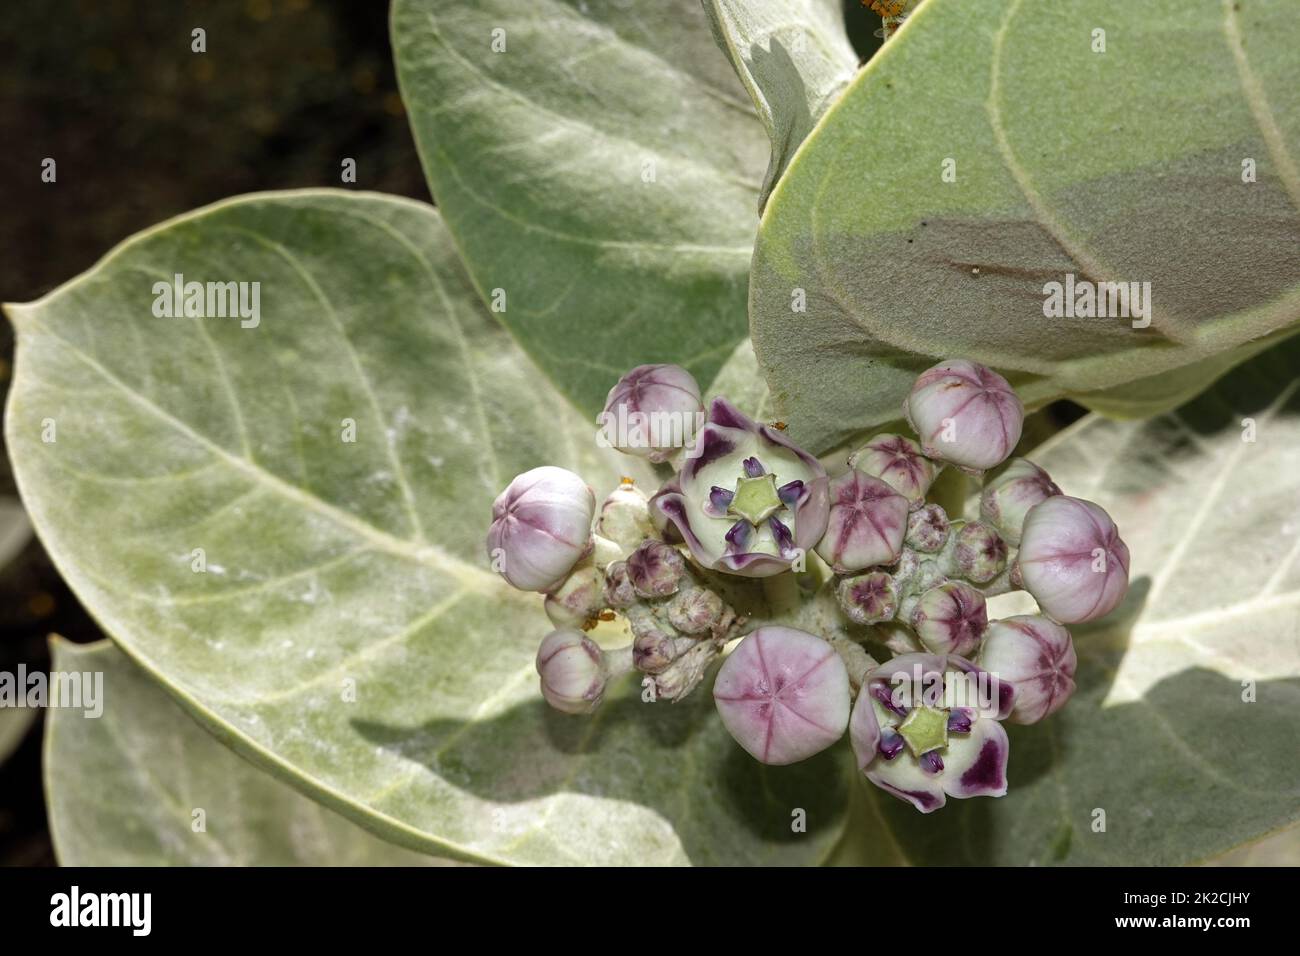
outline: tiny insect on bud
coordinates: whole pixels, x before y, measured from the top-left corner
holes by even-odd
[[[616,543],[627,554],[634,550],[641,542],[653,536],[654,530],[651,520],[646,495],[629,480],[625,480],[607,497],[601,507],[596,525],[596,533]]]
[[[589,555],[578,563],[561,585],[546,596],[544,607],[548,617],[557,628],[570,627],[580,627],[593,618],[605,607],[604,592],[604,576],[596,566],[593,556]]]
[[[919,552],[931,554],[939,552],[947,542],[950,531],[950,524],[946,513],[940,505],[931,503],[924,506],[909,515],[905,539],[906,545]]]
[[[831,481],[830,490],[830,516],[826,531],[816,549],[818,554],[837,571],[853,571],[896,562],[901,554],[907,523],[909,506],[906,498],[885,482],[856,470],[851,470]]]
[[[702,416],[703,408],[698,384],[690,373],[675,364],[640,365],[623,376],[610,392],[599,420],[603,442],[625,453],[644,458],[656,463],[663,462],[691,443]]]
[[[1066,624],[1088,621],[1104,616],[1120,603],[1128,589],[1129,551],[1110,516],[1095,503],[1063,495],[1048,498],[1031,508],[1025,518],[1017,564],[1024,587],[1052,619]]]
[[[1077,667],[1077,658],[1069,632],[1062,626],[1040,615],[1023,615],[992,622],[985,635],[979,658],[979,666],[1015,687],[1015,703],[1009,719],[1015,723],[1032,724],[1054,713],[1064,705],[1075,689],[1074,675]]]
[[[954,550],[954,559],[960,576],[976,583],[983,584],[989,582],[1006,568],[1008,550],[1007,545],[992,526],[981,521],[973,521],[965,524],[957,531]]]
[[[630,555],[626,562],[627,571],[637,594],[644,598],[666,597],[676,592],[686,572],[685,559],[677,549],[660,541],[652,539],[644,542]]]
[[[977,648],[988,624],[986,602],[983,594],[965,582],[951,581],[926,590],[912,611],[911,622],[918,638],[927,649],[937,654],[954,654],[965,657]]]
[[[964,360],[949,360],[932,367],[919,376],[904,404],[904,413],[909,423],[919,436],[922,449],[927,456],[952,463],[967,470],[979,472],[999,464],[1010,454],[1019,440],[1023,423],[1024,411],[1021,401],[1004,378],[986,367]]]
[[[540,677],[541,693],[552,707],[565,713],[576,714],[589,713],[597,707],[603,698],[606,682],[606,674],[602,652],[597,644],[580,631],[563,627],[552,632],[541,642],[535,664]]]
[[[850,689],[847,671],[839,654],[822,638],[788,627],[773,625],[755,630],[740,643],[719,669],[714,688],[715,703],[723,723],[736,741],[757,760],[770,765],[784,765],[808,758],[839,740],[847,727],[850,710]]]
[[[1046,471],[1026,459],[1017,458],[1008,463],[1004,470],[985,486],[980,499],[980,517],[994,526],[1009,544],[1018,546],[1025,517],[1030,508],[1049,497],[1061,494],[1060,488],[1051,480]]]
[[[559,584],[580,559],[591,550],[591,525],[595,507],[594,494],[580,477],[562,468],[544,465],[517,476],[493,503],[493,520],[487,535],[488,556],[501,558],[500,570],[509,583],[522,590],[544,592]]]
[[[836,587],[836,595],[839,605],[845,614],[852,622],[863,625],[876,624],[893,619],[898,609],[899,597],[894,578],[887,573],[878,571],[842,579]]]
[[[863,447],[850,456],[849,463],[852,468],[884,481],[908,499],[910,508],[919,509],[925,502],[925,496],[937,473],[937,468],[934,462],[924,456],[918,443],[901,435],[885,433],[874,437]]]

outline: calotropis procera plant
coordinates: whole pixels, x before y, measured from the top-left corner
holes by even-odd
[[[835,478],[773,425],[757,424],[722,397],[713,400],[704,429],[673,449],[643,428],[620,432],[619,451],[676,463],[676,470],[650,498],[628,480],[610,493],[593,528],[593,493],[578,476],[557,468],[537,468],[514,479],[497,500],[486,544],[505,579],[525,590],[547,591],[546,609],[557,629],[543,638],[536,658],[542,694],[555,709],[587,714],[599,707],[609,682],[631,669],[640,672],[647,699],[681,700],[705,680],[712,662],[725,656],[712,688],[720,719],[739,745],[763,764],[800,762],[832,745],[849,730],[859,767],[868,780],[926,814],[945,806],[946,798],[1005,795],[1010,744],[1000,721],[1034,724],[1064,707],[1073,691],[1077,659],[1067,625],[1094,620],[1114,610],[1127,592],[1130,554],[1114,523],[1099,504],[1064,495],[1043,469],[1024,459],[1007,460],[1021,435],[1024,407],[1002,376],[974,362],[950,359],[920,374],[903,407],[919,438],[880,434],[853,453]],[[683,368],[642,365],[612,388],[601,422],[639,417],[666,425],[700,410],[699,388]],[[938,474],[948,466],[986,479],[975,520],[925,499]],[[987,599],[1022,588],[1037,601],[1042,613],[989,621]],[[583,633],[614,614],[624,617],[632,643],[607,650]]]

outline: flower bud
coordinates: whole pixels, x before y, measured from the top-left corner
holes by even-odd
[[[580,631],[568,628],[552,631],[541,643],[536,660],[536,668],[540,676],[541,693],[554,709],[571,714],[590,713],[600,704],[605,689],[606,677],[602,650],[593,641]]]
[[[642,543],[629,557],[626,562],[627,571],[637,594],[644,598],[665,597],[676,592],[686,572],[685,560],[677,549],[660,541],[652,539]]]
[[[681,633],[689,635],[701,635],[709,633],[723,620],[726,608],[722,598],[711,590],[701,587],[691,587],[676,594],[667,605],[668,620]]]
[[[547,595],[544,606],[546,612],[551,621],[557,628],[580,627],[605,608],[604,591],[604,577],[598,569],[592,556],[582,559],[560,586]]]
[[[679,654],[674,635],[669,628],[662,626],[652,611],[643,604],[629,609],[627,616],[634,637],[633,648],[633,664],[639,670],[646,673],[657,673],[665,669]]]
[[[830,482],[830,515],[826,532],[816,547],[817,553],[838,572],[860,570],[870,567],[895,563],[900,556],[907,524],[909,504],[906,498],[882,480],[852,469]]]
[[[947,360],[920,374],[904,404],[905,417],[920,438],[921,447],[928,457],[950,462],[970,471],[982,471],[998,464],[1010,454],[1019,440],[1023,423],[1024,409],[1020,400],[1004,378],[986,367],[964,360]]]
[[[517,476],[493,503],[493,521],[487,533],[487,547],[490,559],[512,585],[520,590],[545,592],[558,585],[591,547],[591,525],[595,504],[593,491],[576,475],[559,467],[543,466]]]
[[[837,600],[845,615],[854,623],[865,625],[880,623],[894,618],[898,609],[899,596],[894,578],[887,573],[879,571],[842,579],[836,587]]]
[[[980,505],[980,517],[994,526],[1009,544],[1018,546],[1025,517],[1030,508],[1049,497],[1061,494],[1060,488],[1053,482],[1045,471],[1027,459],[1018,458],[1011,461],[998,477],[986,485],[981,496]]]
[[[690,373],[675,364],[640,365],[622,377],[609,393],[604,410],[599,418],[601,444],[656,463],[663,462],[691,443],[702,420],[703,405],[698,384]]]
[[[922,506],[927,492],[937,473],[936,465],[923,455],[919,444],[903,436],[887,433],[876,436],[849,458],[849,466],[866,474],[880,478],[908,499],[910,507],[914,510]]]
[[[986,602],[983,594],[965,582],[951,581],[926,590],[912,611],[911,624],[923,646],[934,653],[967,656],[977,647],[988,625]]]
[[[1069,632],[1062,626],[1040,615],[1023,615],[992,622],[985,635],[979,658],[980,667],[1015,687],[1015,703],[1009,718],[1015,723],[1032,724],[1059,710],[1075,690],[1074,676],[1077,660]]]
[[[604,584],[604,597],[605,603],[608,607],[621,610],[628,608],[638,603],[639,598],[632,583],[625,560],[611,563],[606,569]]]
[[[605,500],[600,510],[596,525],[596,533],[614,542],[627,554],[631,552],[645,540],[654,535],[646,495],[629,480],[625,480]]]
[[[721,645],[714,641],[699,641],[677,656],[667,668],[650,678],[646,678],[643,682],[652,681],[655,700],[678,701],[688,695],[703,679],[710,664],[721,653]]]
[[[1095,503],[1063,495],[1048,498],[1031,508],[1025,518],[1017,564],[1023,585],[1047,615],[1064,624],[1089,621],[1105,615],[1115,608],[1124,597],[1128,586],[1129,552],[1110,516]]]
[[[957,532],[953,555],[959,574],[968,580],[982,584],[989,582],[1006,568],[1008,547],[992,526],[980,521],[965,523]]]
[[[848,674],[841,658],[827,642],[811,634],[788,627],[773,625],[757,629],[741,642],[719,669],[714,688],[715,702],[724,725],[738,743],[755,758],[769,765],[783,765],[802,760],[828,747],[842,736],[849,722],[850,694]]]
[[[947,542],[950,530],[950,524],[946,513],[940,505],[931,503],[911,512],[908,519],[905,540],[907,546],[919,552],[931,554],[939,552]]]

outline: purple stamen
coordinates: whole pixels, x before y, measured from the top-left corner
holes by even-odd
[[[947,728],[949,733],[958,733],[965,734],[971,731],[974,714],[970,708],[953,708],[948,714]]]
[[[712,517],[724,517],[734,497],[734,492],[714,485],[711,489],[705,510]]]
[[[760,461],[755,457],[751,456],[743,460],[743,466],[747,477],[752,478],[760,477],[766,473]]]
[[[798,500],[804,491],[804,482],[800,480],[794,480],[784,485],[778,489],[778,496],[784,505],[792,508],[797,504]]]
[[[782,557],[794,549],[794,540],[790,529],[783,523],[773,516],[768,522]]]
[[[919,756],[919,762],[922,770],[931,774],[937,774],[943,771],[944,767],[943,761],[937,750],[933,750]]]
[[[908,712],[907,708],[896,705],[892,698],[891,690],[882,682],[871,682],[870,687],[870,692],[873,698],[888,710],[900,717],[906,717]]]
[[[905,743],[901,735],[891,729],[887,729],[882,732],[878,745],[879,753],[887,760],[892,760],[903,750]]]
[[[736,522],[726,534],[725,539],[728,543],[730,553],[743,553],[747,548],[753,527],[747,520],[741,520]]]

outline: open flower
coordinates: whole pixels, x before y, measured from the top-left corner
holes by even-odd
[[[1014,689],[962,658],[930,654],[902,654],[867,674],[850,719],[849,732],[858,765],[872,783],[927,813],[946,805],[946,797],[1003,796],[1007,790],[1006,769],[1009,752],[1008,738],[999,721],[1009,713],[1014,702]]]
[[[711,404],[708,420],[681,470],[652,500],[652,505],[676,530],[703,567],[751,577],[769,576],[787,570],[820,541],[828,521],[828,478],[818,460],[797,447],[776,430],[754,422],[721,397]]]
[[[1089,621],[1109,613],[1123,599],[1128,587],[1129,551],[1108,514],[1096,503],[1058,494],[1030,508],[1025,518],[1017,564],[1021,581],[1045,613],[1057,621],[1068,624]]]

